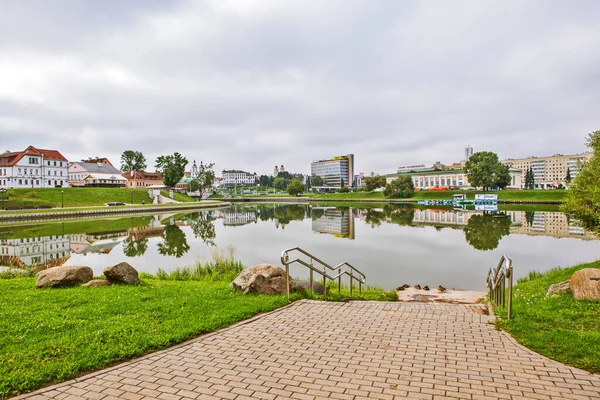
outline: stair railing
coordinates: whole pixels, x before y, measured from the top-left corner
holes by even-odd
[[[327,298],[327,279],[338,282],[338,294],[341,294],[342,276],[346,275],[350,277],[350,296],[353,292],[353,284],[355,280],[358,282],[359,292],[360,296],[362,293],[362,286],[366,281],[366,277],[364,274],[349,263],[345,261],[333,267],[306,251],[299,247],[294,247],[282,251],[281,260],[286,269],[286,292],[288,302],[290,297],[290,284],[289,265],[297,263],[308,268],[310,272],[309,279],[310,290],[314,289],[313,288],[314,277],[313,273],[316,273],[322,277],[324,290],[324,297]],[[307,257],[308,261],[304,260],[300,258],[290,259],[290,253],[297,252]]]
[[[488,272],[486,279],[487,285],[489,289],[489,299],[495,304],[503,307],[507,304],[507,319],[510,321],[512,309],[512,299],[513,293],[512,289],[513,283],[513,273],[512,260],[504,255],[502,255],[496,268],[491,267]],[[508,301],[506,298],[506,286],[508,280]]]

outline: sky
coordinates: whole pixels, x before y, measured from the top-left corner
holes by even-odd
[[[152,171],[157,156],[179,152],[189,160],[213,162],[218,176],[223,169],[237,169],[271,175],[274,166],[283,164],[289,172],[309,173],[310,162],[350,153],[355,154],[355,172],[395,173],[397,166],[459,162],[468,143],[477,151],[494,151],[501,159],[584,152],[586,135],[600,128],[600,2],[596,0],[405,1],[401,0],[178,0],[52,0],[7,1],[0,3],[0,151],[23,151],[28,145],[58,150],[72,162],[91,157],[107,157],[117,166],[124,150],[142,151]]]

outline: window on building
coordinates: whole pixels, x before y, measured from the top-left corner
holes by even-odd
[[[22,169],[18,168],[18,174],[21,174],[21,170]]]
[[[22,185],[22,181],[23,180],[19,179],[19,185]]]
[[[50,161],[47,161],[47,166],[50,166],[51,165]]]
[[[54,161],[53,164],[55,167],[57,165],[56,161]]]

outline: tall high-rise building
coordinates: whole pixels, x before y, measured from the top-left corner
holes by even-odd
[[[468,161],[471,156],[473,155],[473,147],[469,146],[471,145],[469,143],[465,149],[465,160],[464,162]]]
[[[311,163],[311,175],[317,175],[323,179],[323,186],[328,187],[334,187],[338,188],[346,186],[350,187],[353,183],[354,173],[354,154],[349,154],[344,156],[336,156],[331,159],[315,161]]]

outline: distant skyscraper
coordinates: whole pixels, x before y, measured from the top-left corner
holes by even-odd
[[[473,147],[469,146],[471,145],[469,143],[468,145],[465,149],[465,162],[469,160],[469,159],[473,154]]]

